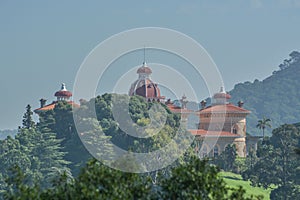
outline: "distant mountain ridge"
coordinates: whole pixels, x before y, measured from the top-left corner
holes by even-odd
[[[230,102],[235,103],[241,100],[245,102],[244,107],[252,112],[247,118],[247,132],[252,135],[261,135],[261,131],[256,128],[257,121],[265,116],[266,117],[272,119],[272,127],[275,128],[285,123],[295,123],[300,121],[300,53],[294,50],[290,55],[289,53],[290,58],[284,60],[282,64],[279,65],[280,70],[272,72],[274,73],[262,81],[256,80],[253,82],[247,82],[236,84],[233,89],[229,92],[232,97]],[[265,134],[270,135],[272,129],[268,129]]]
[[[14,137],[17,133],[17,129],[12,130],[8,129],[6,130],[0,130],[0,140],[2,140],[6,138],[8,137],[6,136],[9,136]]]

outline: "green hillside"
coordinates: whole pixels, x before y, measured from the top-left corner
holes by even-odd
[[[257,121],[264,116],[272,120],[272,127],[277,127],[282,124],[289,123],[289,124],[298,122],[300,118],[300,81],[299,77],[300,73],[300,53],[295,51],[290,54],[290,58],[285,60],[279,67],[279,71],[274,71],[271,76],[261,81],[257,80],[253,82],[248,82],[236,84],[233,90],[229,92],[232,97],[231,102],[235,103],[241,100],[245,102],[244,107],[252,112],[248,117],[247,132],[254,136],[262,133],[256,128]],[[270,134],[271,130],[266,130],[266,134]]]
[[[250,185],[250,181],[244,181],[240,175],[229,172],[221,172],[220,174],[224,179],[226,183],[230,186],[238,188],[240,186],[241,186],[246,190],[246,194],[249,198],[252,195],[262,195],[266,200],[270,199],[270,195],[271,189],[269,189],[265,190],[265,189],[258,187],[253,187]]]

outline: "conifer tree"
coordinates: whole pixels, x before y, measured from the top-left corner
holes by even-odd
[[[35,123],[32,118],[33,112],[31,110],[31,106],[28,104],[26,107],[26,111],[23,116],[23,124],[22,122],[23,128],[27,128],[28,129],[33,128],[35,127]]]
[[[55,173],[52,173],[58,169],[64,170],[68,172],[70,171],[67,166],[68,162],[64,160],[65,152],[63,152],[60,144],[61,140],[57,139],[55,133],[46,132],[42,133],[34,129],[22,129],[20,133],[16,136],[16,140],[18,140],[21,145],[21,149],[26,152],[30,159],[31,163],[30,170],[30,174],[28,174],[32,183],[36,181],[41,183],[43,187],[49,186],[51,182],[55,177]]]

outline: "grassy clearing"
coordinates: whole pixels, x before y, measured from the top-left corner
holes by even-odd
[[[271,190],[272,189],[268,189],[266,190],[260,187],[254,187],[250,185],[250,181],[244,181],[241,176],[241,175],[229,172],[220,172],[220,174],[224,179],[226,183],[230,186],[238,188],[240,186],[241,186],[246,190],[246,194],[247,196],[254,195],[261,195],[265,198],[264,199],[268,200],[271,198],[269,198]]]

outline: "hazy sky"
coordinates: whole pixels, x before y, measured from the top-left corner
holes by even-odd
[[[0,114],[0,129],[15,128],[21,124],[21,120],[27,104],[31,104],[34,109],[40,105],[38,101],[42,96],[50,101],[54,100],[54,92],[58,90],[62,82],[66,83],[68,88],[72,89],[75,76],[83,60],[92,49],[102,41],[114,34],[130,29],[140,27],[163,27],[173,29],[184,33],[193,38],[207,50],[217,65],[225,82],[226,90],[232,89],[235,83],[265,78],[270,75],[292,50],[300,50],[300,0],[235,0],[219,1],[215,0],[175,1],[133,1],[129,0],[123,1],[35,1],[30,0],[22,1],[0,0],[0,91],[1,95]],[[131,66],[135,66],[143,60],[139,57]],[[155,72],[152,77],[155,81]]]

